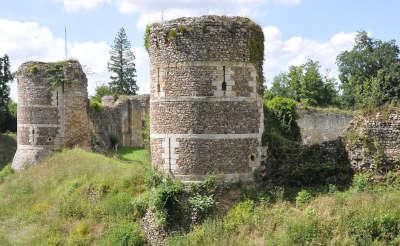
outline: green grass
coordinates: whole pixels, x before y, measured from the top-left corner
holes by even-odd
[[[15,153],[17,146],[16,138],[16,134],[14,133],[7,133],[1,134],[0,132],[0,170],[6,165],[11,162]]]
[[[121,161],[142,162],[149,162],[149,154],[148,150],[140,148],[124,147],[119,147],[118,150],[117,155],[118,159],[123,160]]]
[[[13,174],[9,174],[1,180],[0,187],[0,245],[132,245],[143,244],[143,237],[139,225],[138,218],[133,214],[132,199],[146,191],[145,176],[149,169],[148,163],[144,157],[144,152],[137,150],[132,156],[140,158],[138,163],[128,164],[115,159],[77,149],[71,149],[54,154],[41,164]]]
[[[268,202],[268,198],[262,198],[258,200],[245,200],[237,204],[229,210],[227,214],[221,218],[210,219],[193,229],[190,233],[172,236],[167,240],[167,245],[400,245],[400,190],[400,178],[391,176],[390,184],[386,183],[367,187],[359,181],[365,177],[356,177],[354,185],[348,191],[327,193],[308,198],[297,204],[282,199],[275,202]],[[303,190],[299,195],[299,199],[305,195]]]

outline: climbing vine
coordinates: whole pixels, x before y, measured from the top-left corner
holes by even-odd
[[[65,83],[66,82],[65,71],[66,70],[68,66],[68,62],[66,61],[62,61],[60,62],[50,63],[46,64],[42,71],[44,71],[43,76],[46,77],[50,88],[54,88],[59,86]],[[40,71],[39,68],[38,64],[33,63],[35,64],[29,64],[27,68],[26,69],[26,74],[29,76],[34,76],[38,75]]]

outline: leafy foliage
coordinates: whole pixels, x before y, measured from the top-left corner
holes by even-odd
[[[12,130],[13,126],[10,122],[12,122],[15,118],[10,112],[9,106],[11,102],[10,95],[10,90],[9,83],[12,81],[13,77],[10,71],[10,63],[9,58],[6,54],[2,57],[0,57],[0,133],[8,130]]]
[[[111,81],[109,83],[110,88],[113,93],[121,95],[136,95],[138,88],[136,80],[136,76],[135,57],[132,51],[130,42],[128,39],[125,29],[121,28],[114,39],[114,43],[111,47],[110,56],[110,60],[108,64],[108,70],[112,73],[111,77]]]
[[[287,97],[299,102],[301,102],[307,105],[316,106],[323,106],[334,105],[338,103],[338,93],[335,87],[335,80],[327,76],[323,76],[320,72],[320,65],[317,61],[309,60],[306,63],[300,66],[291,66],[288,72],[279,74],[274,78],[272,86],[270,90],[273,96]]]
[[[347,108],[369,108],[378,106],[393,101],[397,101],[400,95],[400,49],[395,40],[385,41],[372,38],[364,31],[358,33],[355,40],[355,44],[352,50],[341,53],[337,58],[337,62],[340,74],[339,75],[341,82],[341,88],[343,92],[343,102]]]
[[[102,99],[102,97],[107,96],[114,96],[114,94],[109,86],[103,85],[95,88],[95,95],[91,97],[91,100],[96,101],[100,103],[101,103]]]
[[[149,24],[147,25],[146,26],[144,37],[144,46],[147,51],[149,51],[150,44],[150,40],[151,26],[153,26]]]

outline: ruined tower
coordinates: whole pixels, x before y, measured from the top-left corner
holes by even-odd
[[[200,180],[210,173],[220,175],[228,181],[252,180],[253,172],[260,165],[261,147],[261,138],[263,130],[263,110],[262,103],[263,83],[262,70],[264,41],[262,28],[247,18],[219,16],[204,16],[196,18],[182,18],[152,25],[149,34],[149,52],[151,68],[150,125],[152,163],[158,169],[176,178],[186,181]]]
[[[18,147],[12,165],[13,169],[20,169],[27,165],[33,164],[39,161],[53,151],[66,147],[80,146],[81,147],[89,147],[90,143],[90,132],[88,126],[87,103],[87,80],[81,66],[78,61],[70,60],[56,63],[28,62],[21,65],[16,74],[18,90],[18,113],[17,120],[18,134],[17,132]]]

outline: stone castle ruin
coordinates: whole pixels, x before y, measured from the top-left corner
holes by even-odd
[[[18,99],[17,132],[18,147],[12,165],[13,169],[20,169],[25,166],[39,161],[53,151],[67,147],[80,146],[84,148],[90,148],[90,132],[88,126],[88,116],[86,107],[87,103],[87,80],[78,61],[69,60],[64,62],[51,63],[33,62],[28,62],[21,65],[16,75],[18,86]]]
[[[143,130],[146,126],[146,119],[149,113],[149,95],[141,95],[137,96],[121,96],[115,101],[113,96],[106,96],[102,98],[102,103],[103,109],[99,112],[91,112],[90,117],[93,123],[93,130],[96,138],[99,142],[94,144],[99,146],[101,148],[112,146],[111,139],[115,138],[119,140],[118,145],[141,148],[145,146],[143,135]]]
[[[204,16],[197,18],[182,18],[151,26],[149,49],[151,67],[150,122],[150,142],[153,165],[163,172],[185,181],[200,180],[210,173],[215,173],[230,181],[252,179],[254,170],[260,166],[261,146],[261,139],[263,131],[263,108],[262,104],[263,86],[262,69],[264,40],[262,28],[247,18],[234,17]]]
[[[68,147],[78,146],[86,148],[110,144],[110,136],[117,136],[121,145],[139,147],[144,146],[142,131],[146,123],[146,117],[150,107],[150,141],[152,164],[162,172],[185,181],[196,181],[211,173],[220,174],[226,181],[252,180],[254,170],[260,166],[261,150],[261,139],[263,131],[263,108],[262,104],[263,86],[262,68],[263,58],[263,32],[259,26],[247,18],[235,17],[204,16],[197,18],[183,18],[152,25],[150,35],[149,52],[151,64],[151,95],[146,96],[120,97],[116,102],[110,97],[103,98],[103,107],[99,113],[88,108],[87,80],[79,63],[71,60],[63,62],[53,63],[27,62],[19,68],[17,77],[19,98],[18,109],[18,149],[12,165],[15,170],[39,161],[53,151]]]

